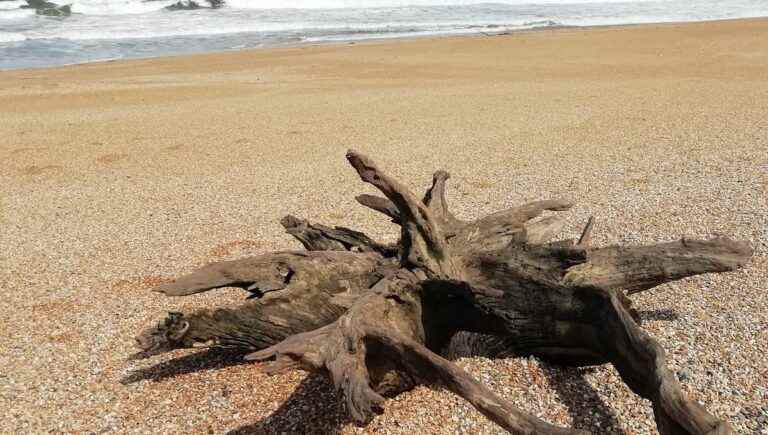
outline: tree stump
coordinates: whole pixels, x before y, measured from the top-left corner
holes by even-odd
[[[385,196],[360,195],[356,201],[387,216],[402,229],[400,241],[392,245],[378,243],[363,233],[342,227],[331,228],[287,215],[281,223],[307,250],[278,252],[240,260],[214,263],[154,290],[170,296],[183,296],[223,287],[240,287],[251,294],[242,306],[173,314],[136,337],[143,356],[186,347],[242,348],[248,360],[269,361],[269,372],[295,368],[326,373],[341,392],[350,416],[364,426],[384,405],[384,397],[396,395],[420,383],[439,383],[470,402],[478,411],[513,434],[567,434],[584,432],[555,426],[517,409],[439,354],[458,331],[482,334],[510,353],[575,366],[612,363],[631,390],[652,402],[657,426],[662,434],[732,434],[730,426],[684,395],[675,376],[666,368],[664,349],[638,325],[639,319],[627,294],[640,292],[667,282],[698,274],[731,271],[743,266],[753,253],[747,243],[722,238],[680,241],[649,246],[591,247],[589,242],[594,220],[590,218],[580,239],[549,242],[562,227],[563,219],[557,214],[540,219],[544,211],[563,212],[574,205],[566,200],[536,201],[465,223],[451,214],[444,195],[448,172],[436,171],[431,187],[421,199],[365,156],[350,150],[345,157],[363,180],[375,186]]]

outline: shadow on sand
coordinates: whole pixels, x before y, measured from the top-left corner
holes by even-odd
[[[335,391],[331,383],[322,375],[313,373],[308,375],[297,387],[288,399],[276,410],[269,416],[255,423],[243,426],[228,432],[228,435],[297,434],[339,434],[344,426],[351,423],[340,397]]]
[[[592,433],[599,434],[607,433],[616,434],[624,433],[614,412],[587,380],[584,375],[595,369],[590,367],[579,368],[554,365],[541,361],[540,365],[551,386],[559,398],[562,404],[566,406],[573,422],[571,426],[578,429],[584,429]],[[492,359],[503,357],[508,346],[504,340],[500,342],[483,340],[481,336],[465,335],[452,342],[445,355],[450,359],[456,359],[464,357],[483,357]],[[666,310],[642,312],[643,317],[648,320],[658,318],[674,320],[674,312]]]
[[[675,321],[679,319],[679,314],[673,309],[658,309],[654,310],[640,310],[639,313],[643,321]]]
[[[208,350],[187,355],[144,368],[133,371],[119,381],[123,384],[130,384],[146,380],[157,382],[169,378],[195,372],[216,370],[228,367],[248,363],[242,359],[244,354],[240,352],[216,350]]]
[[[341,398],[325,375],[312,373],[307,375],[288,398],[269,416],[257,422],[243,426],[228,432],[229,435],[253,435],[291,433],[314,434],[339,434],[344,426],[352,424],[346,412]],[[624,433],[614,412],[584,377],[592,369],[563,367],[541,363],[542,368],[549,382],[573,419],[573,427],[588,430],[594,433]],[[245,363],[242,358],[243,354],[238,352],[223,352],[219,350],[211,350],[192,354],[134,371],[120,381],[125,385],[145,380],[158,381],[176,376],[194,372],[214,370]],[[655,310],[640,312],[644,319],[672,321],[678,317],[673,310]],[[453,355],[459,357],[486,356],[481,354]]]
[[[573,420],[572,428],[583,429],[595,434],[600,433],[625,434],[615,414],[609,405],[605,403],[598,393],[583,376],[593,369],[587,368],[578,368],[557,366],[541,363],[542,369],[545,373],[549,382],[562,402],[567,408]]]
[[[307,375],[288,398],[270,416],[259,421],[230,431],[229,434],[236,435],[297,433],[308,434],[338,434],[344,426],[351,423],[340,398],[327,378],[323,375],[314,373]],[[237,365],[250,363],[243,360],[243,352],[212,349],[187,355],[133,371],[119,381],[123,384],[131,384],[147,380],[155,382],[190,373],[216,370]]]

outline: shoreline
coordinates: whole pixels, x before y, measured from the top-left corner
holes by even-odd
[[[435,40],[457,38],[476,38],[510,36],[528,33],[572,31],[608,30],[613,29],[618,30],[639,27],[660,27],[717,23],[746,21],[767,21],[768,17],[759,17],[735,18],[693,21],[676,21],[577,26],[561,25],[536,27],[526,29],[508,30],[496,32],[469,32],[465,34],[434,34],[419,36],[387,37],[320,42],[304,42],[276,44],[262,47],[236,48],[221,50],[214,50],[180,54],[173,54],[145,57],[127,57],[100,59],[91,61],[27,68],[18,68],[0,69],[0,74],[7,72],[32,71],[74,67],[84,65],[104,64],[128,61],[142,61],[162,59],[169,59],[217,54],[257,52],[273,50],[302,48],[309,47],[328,47],[352,45],[398,43],[425,40]]]

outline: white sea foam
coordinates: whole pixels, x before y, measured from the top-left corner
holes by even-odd
[[[396,33],[401,27],[418,32],[471,32],[467,28],[473,26],[496,26],[514,28],[533,21],[554,22],[565,25],[592,25],[693,20],[761,15],[768,15],[768,0],[737,0],[724,7],[718,0],[702,0],[694,9],[686,0],[642,0],[633,2],[609,0],[498,0],[493,4],[470,0],[229,0],[224,9],[169,12],[161,9],[177,0],[163,0],[148,2],[133,0],[76,0],[73,5],[73,16],[66,19],[50,20],[37,18],[40,24],[21,31],[27,39],[54,39],[85,40],[154,38],[243,33],[267,33],[330,30],[347,31],[352,35],[380,31],[384,34]],[[392,7],[401,4],[449,5],[430,9],[418,6]],[[267,9],[278,4],[284,7],[293,5],[302,8],[290,9]],[[744,6],[755,5],[757,12],[738,5]],[[356,8],[360,6],[376,6],[376,8]],[[33,13],[29,10],[21,10],[24,14]],[[321,7],[337,9],[316,9]]]
[[[72,3],[71,17],[55,18],[36,16],[34,10],[17,8],[23,1],[0,2],[0,68],[68,63],[104,57],[132,57],[271,45],[278,43],[337,41],[444,34],[460,34],[511,30],[552,25],[578,26],[702,20],[768,16],[768,0],[422,0],[227,0],[224,8],[172,12],[163,9],[179,0],[50,0],[60,4]],[[207,0],[195,0],[204,5]]]
[[[13,1],[0,1],[0,11],[4,10],[17,9],[21,6],[25,5],[26,3],[25,1],[17,0]]]
[[[226,3],[232,7],[254,9],[347,9],[404,7],[417,6],[459,6],[485,4],[491,3],[509,5],[550,4],[583,4],[596,3],[657,2],[670,0],[491,0],[366,0],[230,0]]]
[[[145,15],[137,15],[123,18],[117,23],[113,23],[109,26],[97,27],[90,18],[83,18],[62,29],[57,27],[45,27],[25,32],[28,39],[51,39],[55,38],[84,41],[95,40],[121,40],[188,36],[219,35],[239,33],[262,33],[269,34],[310,32],[317,33],[347,34],[340,39],[355,39],[356,36],[397,33],[470,33],[490,29],[531,27],[531,23],[523,20],[512,22],[508,20],[420,21],[405,21],[347,22],[343,20],[324,22],[317,20],[279,22],[235,20],[222,16],[206,15],[206,12],[191,13],[182,21],[178,21],[175,14],[169,13],[162,17],[155,17],[148,22]],[[307,38],[307,40],[322,40],[322,36],[318,38]]]
[[[571,4],[663,2],[668,0],[495,0],[491,2],[487,0],[226,0],[226,7],[241,9],[350,9],[377,8],[390,8],[414,6],[461,6],[494,3],[508,5],[549,4]],[[161,10],[167,6],[177,2],[179,0],[156,0],[152,1],[136,0],[61,0],[53,2],[61,4],[70,4],[74,13],[93,15],[116,15],[144,13]],[[15,9],[27,3],[22,0],[13,1],[0,1],[0,9]],[[205,5],[205,0],[200,0],[199,3]]]
[[[0,31],[0,43],[14,42],[23,41],[27,39],[23,34],[18,33],[4,32]]]
[[[137,14],[158,11],[171,4],[176,2],[172,0],[160,0],[148,2],[137,0],[76,0],[71,2],[73,12],[78,14],[97,15],[114,15]],[[61,0],[61,1],[69,3],[67,0]]]
[[[14,20],[27,19],[35,15],[35,11],[31,9],[23,9],[17,8],[13,9],[7,8],[9,9],[0,9],[0,20]],[[1,6],[4,2],[0,2]],[[0,30],[4,30],[1,26]]]

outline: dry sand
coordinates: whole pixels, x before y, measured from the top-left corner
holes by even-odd
[[[0,73],[0,274],[0,404],[2,433],[85,432],[154,433],[495,433],[499,430],[460,400],[439,389],[423,387],[386,403],[386,412],[364,430],[352,426],[324,378],[293,372],[268,379],[257,365],[241,365],[236,358],[182,352],[129,363],[134,333],[173,310],[238,302],[243,294],[229,289],[173,301],[148,291],[151,286],[209,261],[299,247],[282,231],[277,219],[289,213],[330,224],[349,224],[380,238],[394,238],[394,228],[377,215],[353,203],[353,195],[372,190],[361,183],[342,157],[349,146],[371,154],[382,165],[420,191],[438,167],[454,174],[448,197],[458,215],[467,219],[536,198],[567,197],[579,200],[566,236],[573,236],[591,213],[598,217],[594,243],[643,243],[720,234],[751,241],[757,253],[747,268],[735,273],[691,278],[633,297],[646,320],[645,327],[661,341],[687,392],[745,434],[768,432],[768,112],[768,20],[748,20],[694,24],[546,31],[492,37],[453,38],[251,51]],[[610,367],[565,371],[532,360],[461,359],[462,365],[520,407],[558,424],[573,424],[599,432],[655,433],[649,404],[632,395]]]

